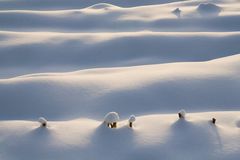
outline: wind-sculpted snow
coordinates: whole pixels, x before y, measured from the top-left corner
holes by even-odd
[[[185,119],[178,119],[177,114],[160,114],[139,116],[132,129],[128,127],[127,119],[122,119],[118,124],[118,128],[114,129],[107,128],[102,122],[91,119],[76,119],[69,121],[50,121],[47,128],[39,127],[39,123],[32,121],[0,121],[1,147],[1,157],[5,160],[20,159],[29,160],[33,159],[37,160],[48,159],[70,160],[87,159],[112,160],[113,158],[117,160],[136,159],[142,160],[147,159],[157,160],[159,158],[176,160],[179,159],[189,159],[200,160],[204,159],[219,160],[237,160],[240,155],[239,150],[240,145],[239,138],[240,138],[239,131],[235,124],[240,112],[208,112],[204,113],[189,113]],[[210,123],[211,117],[215,117],[218,121],[216,125]]]
[[[42,33],[33,33],[1,32],[0,57],[0,77],[12,77],[18,75],[27,74],[37,72],[56,72],[69,71],[87,68],[98,67],[126,66],[161,63],[187,61],[204,61],[240,53],[240,33],[236,32],[194,33],[177,33],[149,32],[138,32],[108,33]],[[189,48],[190,43],[191,47]]]
[[[109,160],[157,160],[161,159],[172,160],[239,160],[240,154],[240,97],[240,0],[235,0],[0,0],[0,160]]]
[[[239,15],[239,7],[233,8],[235,4],[229,5],[222,5],[221,8],[212,3],[206,4],[204,3],[196,4],[192,2],[194,4],[188,3],[184,4],[175,3],[168,5],[158,5],[129,8],[124,8],[108,4],[96,4],[83,9],[65,10],[43,11],[21,10],[6,10],[0,11],[0,29],[10,31],[43,31],[66,32],[112,32],[135,31],[150,30],[154,31],[181,32],[198,31],[196,32],[215,31],[239,31],[240,22]],[[171,11],[177,8],[181,8],[181,18],[174,16]]]
[[[127,117],[129,113],[136,114],[140,114],[160,112],[177,112],[181,107],[191,111],[226,110],[238,110],[240,102],[239,96],[240,92],[240,67],[239,63],[240,59],[239,55],[229,57],[220,59],[214,61],[204,62],[174,63],[134,67],[103,69],[95,69],[66,73],[56,73],[36,74],[17,77],[0,81],[1,110],[0,115],[3,119],[17,119],[38,117],[38,115],[43,115],[50,118],[72,118],[84,116],[97,117],[101,117],[110,111],[116,111],[122,115]],[[17,113],[12,111],[17,109]]]
[[[124,7],[130,7],[148,5],[158,4],[174,2],[179,1],[177,0],[129,0],[81,0],[1,0],[0,3],[0,9],[7,10],[16,10],[23,9],[21,10],[27,9],[46,10],[46,9],[50,10],[59,9],[67,9],[84,8],[93,5],[101,3],[107,3],[116,5]]]
[[[218,6],[214,4],[210,3],[202,3],[201,5],[200,3],[197,9],[198,12],[203,16],[216,16],[220,13],[222,9]]]

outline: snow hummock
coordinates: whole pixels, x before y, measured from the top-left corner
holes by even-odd
[[[50,121],[51,126],[43,130],[33,121],[0,121],[0,132],[1,138],[0,149],[0,157],[5,160],[16,160],[20,159],[29,160],[57,159],[62,160],[71,159],[69,160],[86,159],[108,160],[115,159],[115,160],[138,159],[169,159],[173,160],[186,159],[203,160],[201,159],[222,160],[238,160],[240,155],[239,151],[240,145],[239,139],[240,139],[239,129],[236,125],[240,112],[234,111],[232,112],[207,112],[189,113],[184,121],[178,119],[175,114],[158,114],[138,116],[136,123],[136,127],[129,129],[127,120],[119,121],[119,127],[114,130],[110,130],[103,126],[101,121],[90,119],[75,119],[67,121]],[[219,120],[215,126],[208,122],[210,117],[215,117]]]
[[[127,67],[97,68],[74,71],[75,72],[47,73],[37,73],[6,79],[1,79],[0,84],[1,110],[0,114],[3,119],[34,119],[40,115],[44,115],[50,119],[72,118],[76,118],[84,116],[100,119],[110,111],[115,111],[121,113],[121,117],[129,117],[130,114],[144,115],[147,111],[153,113],[160,113],[164,112],[177,113],[181,106],[189,112],[198,112],[200,109],[206,111],[239,110],[240,98],[236,95],[240,95],[240,67],[239,62],[240,58],[240,54],[234,55],[209,61],[195,62],[182,62],[135,66]],[[20,108],[17,112],[13,112],[14,108]],[[10,97],[14,97],[14,101]]]
[[[185,118],[186,116],[186,111],[183,109],[182,109],[177,113],[179,114],[183,117],[181,118]]]
[[[171,12],[179,18],[181,17],[181,10],[178,8],[175,9]]]
[[[48,160],[52,159],[65,160],[91,159],[96,160],[143,160],[148,159],[153,160],[164,159],[177,160],[181,159],[238,160],[240,156],[240,116],[239,106],[240,84],[240,4],[239,0],[126,0],[57,0],[28,0],[0,0],[0,136],[0,160]],[[187,117],[185,111],[179,111],[184,118],[179,120],[177,113],[179,106],[184,107],[188,112]],[[40,118],[38,124],[35,120],[39,115],[43,115],[52,121],[48,121],[44,118]],[[214,116],[218,122],[213,125],[211,121]],[[130,114],[138,115],[137,122],[135,115],[128,118]],[[47,127],[39,127],[39,122],[42,126],[49,123]],[[107,129],[105,122],[109,127],[117,129]],[[101,118],[108,113],[104,118],[104,124]],[[121,114],[121,121],[118,114]]]
[[[47,121],[44,117],[40,117],[38,120],[38,121],[42,126],[46,126],[47,125]]]
[[[128,120],[130,122],[135,122],[136,120],[136,119],[135,115],[131,115]]]
[[[238,118],[238,120],[236,121],[236,125],[239,129],[240,127],[240,118]]]
[[[106,114],[104,118],[104,122],[107,123],[111,123],[118,122],[120,118],[119,117],[118,113],[116,112],[110,112]]]
[[[87,8],[90,9],[105,9],[116,8],[120,8],[111,4],[105,3],[98,3],[100,4],[95,4]]]
[[[222,10],[221,7],[218,6],[212,3],[202,3],[198,5],[197,10],[201,15],[218,15],[221,11]]]

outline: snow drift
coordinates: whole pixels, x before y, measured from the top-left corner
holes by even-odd
[[[209,112],[205,113],[189,113],[187,117],[184,121],[178,119],[177,114],[151,115],[139,116],[134,128],[130,129],[127,125],[127,120],[119,122],[119,128],[112,130],[103,126],[101,121],[86,119],[77,119],[69,121],[49,121],[49,128],[41,128],[36,122],[28,121],[0,121],[1,149],[0,155],[2,159],[6,160],[19,159],[34,159],[38,160],[47,159],[55,159],[64,160],[69,159],[73,160],[82,159],[104,159],[109,160],[114,159],[118,160],[133,159],[151,159],[156,160],[160,157],[164,159],[193,159],[198,160],[207,159],[236,160],[240,155],[239,150],[240,146],[239,137],[239,129],[235,124],[238,119],[240,112]],[[215,116],[219,121],[216,126],[209,123],[209,118]]]
[[[133,1],[123,0],[0,0],[0,159],[7,160],[48,160],[53,159],[66,160],[89,159],[100,160],[104,159],[129,160],[189,159],[200,160],[204,159],[217,160],[238,160],[240,156],[239,130],[240,126],[240,44],[240,4],[239,0],[188,0],[184,1],[170,0],[137,0]],[[111,111],[116,111],[121,117],[121,121],[116,113],[105,119],[112,123],[108,125],[116,129],[108,129],[102,118]],[[188,115],[183,119],[179,119],[178,112],[181,108],[187,109]],[[44,116],[38,123],[36,119],[40,116]],[[47,123],[47,127],[42,126]]]
[[[148,32],[143,32],[106,33],[48,33],[42,32],[38,33],[32,32],[23,33],[13,32],[0,32],[1,39],[0,48],[0,77],[4,78],[8,77],[12,77],[25,74],[40,72],[55,72],[70,71],[89,68],[104,67],[114,67],[152,64],[156,64],[174,62],[205,61],[240,53],[240,46],[238,42],[240,41],[240,32],[218,32],[210,33],[206,32],[202,33],[178,33]],[[191,44],[191,48],[189,48],[189,44]]]
[[[132,32],[145,30],[149,30],[159,32],[204,32],[209,31],[213,32],[220,31],[239,31],[240,20],[239,15],[239,2],[229,2],[228,4],[222,3],[218,4],[208,3],[200,3],[204,0],[200,1],[185,1],[181,3],[176,3],[164,4],[126,8],[115,5],[103,3],[101,4],[94,4],[85,8],[81,9],[76,8],[72,9],[58,10],[46,10],[42,11],[36,10],[20,10],[16,8],[15,10],[0,10],[0,24],[1,22],[0,30],[7,31],[18,31],[27,32],[31,31],[38,32],[42,31],[55,32],[125,32]],[[181,19],[177,18],[171,12],[176,8],[181,8]],[[199,18],[199,14],[206,15]],[[0,7],[2,2],[0,1]],[[209,16],[211,15],[217,15],[215,16]]]
[[[214,16],[218,15],[221,11],[222,9],[218,6],[214,4],[210,3],[202,3],[197,7],[197,11],[203,16]]]
[[[1,108],[0,116],[4,119],[18,118],[17,119],[38,117],[40,115],[52,118],[58,118],[62,117],[69,118],[76,118],[82,116],[91,117],[101,119],[107,113],[113,110],[117,112],[125,118],[132,114],[140,114],[160,112],[173,112],[177,113],[179,109],[183,108],[190,112],[214,110],[222,111],[223,110],[238,110],[240,102],[238,95],[240,94],[240,79],[239,75],[240,67],[239,63],[240,59],[240,54],[211,61],[203,62],[175,63],[129,67],[93,69],[66,73],[51,73],[27,75],[9,79],[5,79],[0,80],[0,86]],[[11,112],[17,108],[18,112]],[[48,110],[42,108],[52,108]]]

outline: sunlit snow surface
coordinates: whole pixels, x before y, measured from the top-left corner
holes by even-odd
[[[240,17],[240,0],[138,0],[134,1],[120,0],[14,0],[0,0],[0,160],[7,160],[77,160],[81,159],[102,160],[110,159],[123,160],[151,160],[168,159],[172,160],[189,159],[200,160],[204,159],[215,160],[238,160],[240,156]],[[110,112],[117,112],[120,118],[116,129],[108,128],[104,122],[104,116]],[[186,112],[185,118],[179,120],[177,112],[183,108]],[[129,119],[130,115],[136,115],[133,127],[129,128]],[[48,123],[46,127],[41,126],[43,121]],[[212,124],[211,119],[216,118],[216,124]]]

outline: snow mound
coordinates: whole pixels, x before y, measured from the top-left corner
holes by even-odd
[[[104,122],[107,123],[111,123],[118,122],[120,118],[119,117],[118,113],[114,112],[109,112],[109,114],[108,112],[104,118]]]
[[[183,109],[181,109],[178,113],[180,118],[185,118],[186,116],[186,111]]]
[[[188,62],[137,66],[133,67],[103,68],[83,70],[74,72],[56,73],[47,73],[27,75],[9,79],[0,79],[0,86],[1,107],[0,117],[3,119],[21,119],[34,118],[43,115],[52,119],[66,117],[75,118],[81,116],[94,117],[101,120],[103,116],[110,111],[115,111],[119,113],[124,117],[128,117],[129,113],[134,114],[143,114],[147,111],[152,113],[157,112],[168,112],[177,113],[180,106],[191,112],[199,111],[199,107],[203,110],[238,110],[240,102],[238,95],[240,94],[240,67],[239,63],[240,55],[237,55],[206,62]],[[18,108],[17,112],[12,111]]]
[[[76,119],[68,121],[51,121],[51,126],[45,129],[39,128],[35,122],[15,120],[16,121],[0,121],[0,132],[1,138],[0,149],[0,160],[50,160],[48,159],[66,160],[91,159],[96,160],[130,160],[134,159],[141,160],[150,159],[155,160],[159,159],[184,160],[189,159],[200,160],[204,159],[217,160],[238,160],[240,155],[239,128],[236,127],[235,120],[239,115],[239,111],[231,112],[213,112],[189,113],[186,120],[182,121],[177,118],[175,114],[159,114],[139,116],[136,122],[136,128],[128,129],[126,121],[120,121],[117,129],[113,130],[108,129],[98,121],[90,119]],[[219,120],[218,124],[214,125],[209,124],[209,118],[214,116]]]
[[[99,4],[95,4],[89,7],[87,7],[87,9],[91,9],[100,10],[104,9],[104,10],[116,8],[120,8],[119,7],[111,4],[105,3],[97,3]]]
[[[131,122],[135,122],[136,120],[136,119],[135,115],[132,115],[130,116],[128,121]]]
[[[215,15],[215,16],[219,14],[221,11],[222,10],[221,7],[218,6],[212,3],[202,3],[198,5],[197,10],[199,14],[203,16],[208,15]]]
[[[132,7],[148,5],[160,4],[173,2],[180,1],[178,0],[56,0],[8,0],[0,0],[0,10],[4,10],[8,9],[15,10],[27,10],[25,9],[34,10],[32,9],[40,10],[44,10],[48,9],[51,10],[55,9],[58,10],[66,9],[84,8],[93,4],[99,3],[103,2],[125,7]]]
[[[40,117],[38,121],[42,126],[46,126],[47,125],[47,121],[44,117]]]
[[[131,0],[57,0],[28,0],[0,0],[0,133],[0,160],[76,160],[80,159],[87,160],[126,160],[189,159],[200,160],[204,159],[215,160],[237,160],[240,156],[240,119],[239,114],[240,76],[240,23],[239,0]],[[53,121],[47,121],[44,117],[40,117],[38,121],[29,121],[25,119],[36,119],[40,114]],[[187,117],[185,110],[180,110],[178,119],[177,112],[182,107],[188,111]],[[136,117],[128,113],[142,116]],[[147,4],[159,4],[145,6]]]
[[[178,8],[177,8],[173,10],[172,13],[179,18],[181,17],[181,10]]]
[[[0,78],[11,77],[32,73],[57,72],[70,71],[91,68],[113,67],[115,66],[119,67],[174,62],[204,61],[218,58],[240,53],[240,46],[238,42],[240,41],[240,32],[202,32],[198,33],[194,32],[186,32],[182,33],[176,32],[167,33],[161,32],[151,32],[145,31],[143,32],[132,32],[110,33],[75,33],[31,32],[22,33],[16,32],[0,32],[0,36],[2,40],[0,44]],[[13,60],[12,57],[16,57],[17,60]],[[191,44],[191,49],[189,49],[189,44]],[[224,28],[224,25],[217,25],[220,26]],[[51,59],[47,61],[46,57]]]

